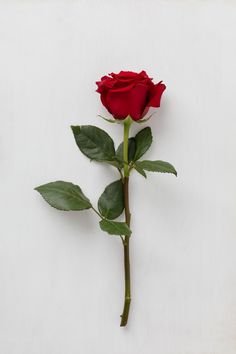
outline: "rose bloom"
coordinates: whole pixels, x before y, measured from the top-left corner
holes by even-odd
[[[99,92],[102,103],[115,119],[123,120],[129,115],[133,120],[137,121],[143,118],[147,113],[150,107],[160,107],[160,102],[162,94],[166,87],[161,81],[155,85],[151,79],[144,70],[139,73],[137,73],[130,71],[122,71],[118,74],[112,73],[107,76],[103,76],[100,81],[96,82],[98,87],[96,91]]]

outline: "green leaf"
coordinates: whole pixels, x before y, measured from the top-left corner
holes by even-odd
[[[131,231],[127,224],[123,222],[120,222],[105,220],[104,219],[99,222],[100,226],[101,229],[109,234],[114,235],[122,235],[129,236],[131,235]]]
[[[57,209],[66,211],[73,210],[82,210],[91,208],[92,206],[89,200],[83,193],[81,189],[78,185],[74,185],[73,183],[61,181],[54,182],[48,183],[35,188],[36,191],[38,191],[48,204]]]
[[[121,215],[124,209],[124,199],[123,188],[123,184],[121,180],[117,180],[106,187],[104,191],[100,197],[98,201],[98,208],[100,213],[106,218],[111,220],[115,219]]]
[[[108,163],[113,160],[115,156],[115,152],[114,143],[111,137],[103,130],[95,126],[86,125],[82,126],[71,126],[75,139],[76,143],[82,153],[86,156],[92,160],[100,161],[104,161]]]
[[[135,138],[129,138],[128,145],[128,161],[129,163],[133,160],[136,148],[136,143]],[[116,154],[116,156],[119,161],[123,161],[123,142],[122,142],[117,149]]]
[[[158,160],[154,161],[145,160],[137,162],[136,161],[135,167],[137,167],[140,169],[146,170],[147,171],[165,173],[171,173],[177,176],[177,172],[173,166],[169,163],[164,161]]]
[[[134,166],[135,170],[139,173],[144,177],[147,178],[147,176],[145,172],[137,163],[137,161]]]
[[[135,137],[136,145],[136,149],[135,154],[133,160],[136,161],[140,159],[149,148],[151,146],[152,140],[152,136],[151,129],[150,127],[146,127],[139,132],[137,134]]]

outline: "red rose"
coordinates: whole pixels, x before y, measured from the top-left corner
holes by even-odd
[[[96,82],[98,87],[96,91],[100,94],[102,103],[115,119],[124,120],[129,114],[134,121],[142,119],[147,113],[150,107],[159,107],[162,94],[166,87],[161,81],[157,84],[152,83],[152,78],[149,78],[145,71],[138,73],[128,71],[122,71],[118,74],[112,73],[107,76],[102,77],[100,81]]]

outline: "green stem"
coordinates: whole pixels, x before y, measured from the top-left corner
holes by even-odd
[[[129,117],[124,123],[124,140],[123,144],[124,148],[123,152],[124,166],[124,174],[123,187],[124,193],[125,215],[125,221],[130,228],[130,222],[131,216],[129,208],[129,176],[128,153],[128,147],[129,131],[132,121]],[[125,284],[125,294],[123,311],[121,317],[121,321],[120,326],[126,326],[128,320],[131,298],[131,287],[130,268],[129,245],[129,236],[125,236],[123,241],[124,255],[124,262]]]
[[[124,177],[129,177],[128,152],[129,133],[130,128],[132,121],[130,117],[128,117],[124,122],[124,136],[123,147],[123,151],[124,169]]]

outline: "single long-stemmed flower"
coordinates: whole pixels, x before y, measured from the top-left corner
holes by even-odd
[[[159,160],[140,160],[152,143],[151,127],[142,128],[134,137],[129,137],[130,130],[132,123],[144,123],[151,117],[146,117],[150,107],[159,108],[162,94],[166,88],[162,81],[155,85],[144,70],[139,73],[128,71],[122,71],[118,74],[112,73],[108,76],[104,76],[97,83],[97,91],[100,95],[102,103],[114,118],[103,118],[111,123],[120,123],[123,127],[123,141],[116,150],[112,138],[103,130],[95,126],[88,125],[71,127],[73,132],[76,143],[82,153],[90,159],[112,165],[119,172],[119,178],[107,186],[98,201],[97,210],[83,193],[80,187],[69,182],[61,181],[51,182],[35,188],[52,207],[64,211],[92,209],[101,219],[99,223],[101,229],[109,234],[120,236],[123,245],[124,253],[125,294],[123,311],[121,315],[121,326],[125,326],[128,321],[131,297],[130,259],[129,250],[131,231],[131,215],[129,205],[129,178],[132,170],[136,171],[146,178],[146,171],[177,174],[175,168],[167,162]],[[124,211],[125,217],[123,222],[115,221]]]

